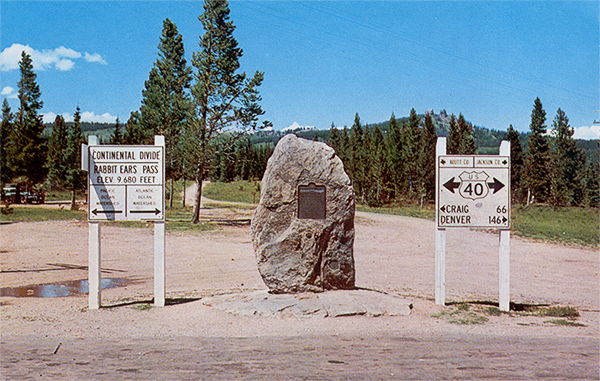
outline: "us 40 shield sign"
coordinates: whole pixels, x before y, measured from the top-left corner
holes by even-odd
[[[454,227],[476,227],[510,229],[510,158],[505,156],[470,156],[446,155],[438,157],[437,188],[437,194],[438,200],[436,214],[437,228]]]

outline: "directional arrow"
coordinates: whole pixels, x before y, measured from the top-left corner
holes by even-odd
[[[445,209],[445,205],[441,207],[440,210],[445,213],[446,212]]]
[[[130,213],[154,213],[156,215],[160,214],[162,212],[159,209],[155,208],[155,210],[130,210]]]
[[[124,211],[114,210],[101,210],[95,209],[91,212],[95,215],[98,215],[98,213],[108,214],[117,213],[121,213]]]
[[[509,162],[505,159],[506,160],[503,160],[502,164],[507,165],[508,163]]]
[[[503,224],[507,222],[508,220],[504,215],[502,221]]]
[[[494,190],[493,194],[497,193],[500,189],[502,189],[505,185],[496,178],[494,176],[494,182],[492,183],[488,183],[489,188]]]
[[[454,182],[455,177],[453,177],[445,183],[442,185],[446,188],[453,193],[455,189],[460,187],[461,183],[462,182]]]
[[[441,163],[442,165],[446,164],[446,161],[443,159],[441,159]]]

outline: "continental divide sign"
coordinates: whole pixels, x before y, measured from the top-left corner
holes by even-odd
[[[470,156],[450,155],[438,156],[437,190],[438,201],[436,211],[437,228],[454,227],[470,227],[510,229],[510,156],[484,156],[476,155]]]
[[[89,220],[105,221],[110,220],[131,220],[164,221],[164,146],[148,146],[96,145],[89,146],[88,191],[88,215]]]

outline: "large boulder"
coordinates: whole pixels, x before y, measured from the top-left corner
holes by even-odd
[[[272,293],[289,293],[354,288],[355,276],[353,253],[354,233],[354,192],[349,178],[344,171],[343,164],[332,148],[323,143],[306,140],[290,134],[280,140],[268,162],[261,186],[261,199],[252,219],[251,232],[260,274]]]

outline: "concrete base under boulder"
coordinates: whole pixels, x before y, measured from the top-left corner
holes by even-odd
[[[372,290],[356,289],[352,290],[335,290],[319,293],[273,294],[266,291],[259,291],[247,294],[234,294],[222,295],[203,299],[203,304],[212,307],[237,315],[246,316],[277,317],[295,317],[299,318],[318,317],[333,317],[362,315],[375,317],[387,315],[388,316],[409,315],[412,305],[410,301],[400,297]]]

